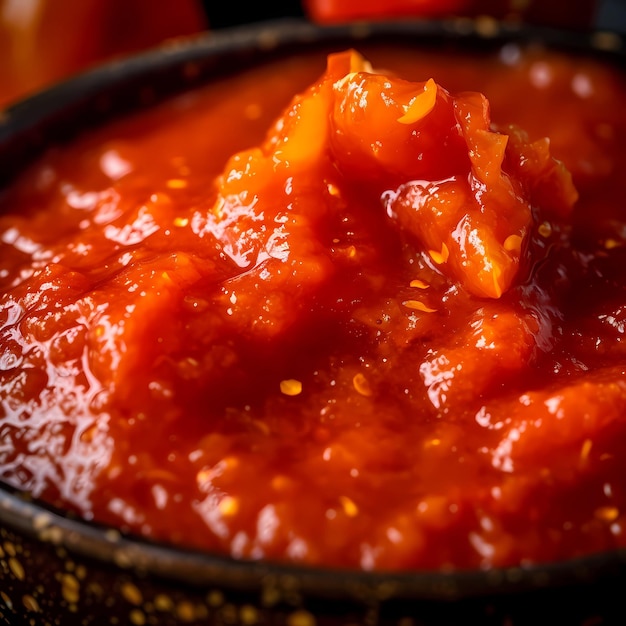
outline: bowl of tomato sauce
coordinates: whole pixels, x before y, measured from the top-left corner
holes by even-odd
[[[202,35],[97,68],[8,108],[0,122],[0,381],[0,620],[8,624],[398,624],[599,624],[626,617],[621,597],[625,577],[626,327],[626,147],[624,41],[614,33],[575,34],[479,19],[314,25],[300,20],[269,22]]]

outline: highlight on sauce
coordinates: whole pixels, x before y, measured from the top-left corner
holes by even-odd
[[[486,568],[558,560],[624,546],[626,419],[625,193],[626,122],[617,103],[626,101],[625,75],[598,61],[511,44],[492,54],[367,47],[277,60],[86,133],[69,144],[52,148],[0,194],[0,347],[0,479],[88,519],[160,541],[246,558],[373,570]]]

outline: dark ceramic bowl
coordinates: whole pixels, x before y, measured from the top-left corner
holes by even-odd
[[[342,572],[237,560],[158,545],[78,520],[5,487],[0,489],[0,623],[14,625],[140,625],[277,624],[289,626],[393,624],[399,626],[490,624],[508,626],[545,624],[590,626],[626,622],[626,606],[622,594],[626,584],[626,551],[615,551],[572,561],[530,567],[468,572],[415,572],[392,574],[353,571]],[[180,41],[142,55],[103,66],[20,103],[0,116],[0,188],[44,148],[94,125],[271,58],[329,46],[338,48],[376,42],[447,46],[458,50],[493,49],[509,41],[536,41],[547,46],[598,57],[626,68],[626,43],[612,33],[575,34],[498,24],[490,20],[372,24],[319,28],[302,21],[287,20],[222,31]]]

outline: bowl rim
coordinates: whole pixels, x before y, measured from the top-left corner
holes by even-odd
[[[134,535],[126,534],[112,527],[83,519],[31,498],[26,494],[0,482],[0,529],[4,526],[32,540],[59,548],[120,571],[138,571],[143,577],[150,576],[199,589],[215,586],[236,591],[249,592],[275,585],[283,585],[319,599],[364,601],[371,602],[374,598],[388,602],[421,601],[430,602],[468,600],[484,597],[526,596],[534,591],[575,588],[608,580],[626,572],[626,549],[622,548],[561,561],[481,570],[362,570],[303,565],[266,560],[239,559],[215,552],[205,552],[186,547],[170,545]]]
[[[299,18],[287,18],[224,29],[176,39],[144,52],[113,60],[52,86],[18,102],[0,112],[0,187],[29,162],[48,141],[61,141],[66,136],[57,134],[56,127],[69,108],[86,114],[78,130],[106,121],[106,117],[125,113],[217,78],[219,71],[216,60],[226,57],[231,65],[247,65],[296,48],[348,40],[368,42],[376,38],[420,38],[421,43],[449,40],[465,46],[483,41],[493,46],[507,42],[535,42],[567,51],[598,55],[620,62],[626,58],[626,36],[610,31],[576,32],[497,21],[490,18],[367,22],[320,26]],[[626,549],[617,549],[558,562],[479,570],[416,570],[400,571],[337,569],[278,562],[238,559],[225,555],[159,543],[78,518],[36,500],[0,480],[0,524],[31,539],[56,546],[120,569],[137,569],[154,576],[194,586],[216,584],[240,590],[255,590],[271,581],[288,578],[296,581],[299,589],[323,598],[366,598],[444,600],[524,592],[546,588],[577,586],[626,570]],[[168,79],[148,98],[140,91],[152,81],[161,81],[164,75]],[[135,96],[128,108],[123,104],[131,86]],[[189,72],[190,64],[199,64],[200,72]],[[168,83],[175,74],[180,77],[174,86]],[[19,159],[12,156],[19,145]],[[102,99],[104,93],[115,96]]]

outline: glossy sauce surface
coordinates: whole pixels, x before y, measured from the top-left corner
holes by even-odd
[[[626,79],[598,62],[509,45],[492,56],[371,47],[362,49],[377,75],[355,54],[331,55],[319,54],[286,60],[204,88],[53,149],[0,196],[1,358],[0,475],[4,481],[92,519],[160,540],[245,557],[368,569],[437,569],[486,567],[562,559],[626,544],[625,422],[626,408],[625,179]]]

